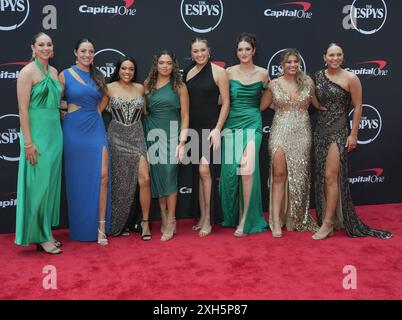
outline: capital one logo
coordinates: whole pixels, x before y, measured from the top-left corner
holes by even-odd
[[[280,50],[273,54],[268,63],[267,68],[269,77],[269,81],[281,75],[283,71],[283,69],[281,65],[281,57],[283,52],[289,49],[285,48]],[[303,71],[306,72],[306,65],[304,60],[302,56],[301,57],[300,66]]]
[[[79,6],[79,12],[85,14],[90,14],[94,15],[105,14],[112,15],[113,17],[118,16],[133,16],[137,14],[137,9],[133,7],[135,0],[116,0],[110,1],[103,0],[104,5],[99,6],[91,6],[84,4]]]
[[[378,77],[383,77],[388,75],[388,69],[385,68],[388,64],[386,60],[368,60],[366,61],[359,62],[356,64],[360,66],[360,68],[345,68],[345,69],[354,73],[357,75],[364,75]]]
[[[12,207],[17,205],[16,192],[11,192],[13,193],[4,194],[0,196],[0,209],[4,209],[8,207]]]
[[[0,31],[7,31],[14,30],[21,26],[25,22],[29,15],[30,9],[29,0],[0,0]]]
[[[380,30],[386,22],[387,14],[387,8],[386,4],[384,0],[354,0],[352,4],[348,5],[343,8],[343,13],[346,14],[345,18],[343,20],[343,28],[347,30],[352,29],[357,31],[362,34],[367,35],[373,34]]]
[[[11,79],[15,80],[18,78],[19,74],[19,70],[24,66],[30,62],[8,62],[10,63],[6,63],[0,64],[0,79]]]
[[[10,162],[19,161],[19,116],[15,114],[7,114],[0,116],[0,160],[12,161]]]
[[[116,49],[109,48],[105,48],[105,49],[100,50],[95,53],[97,69],[103,74],[107,81],[108,80],[109,80],[116,68],[115,63],[119,60],[121,56],[125,56],[125,54],[120,51]]]
[[[368,183],[372,184],[375,183],[382,183],[385,181],[385,177],[383,175],[384,168],[370,168],[369,169],[365,169],[357,171],[350,177],[349,178],[349,182],[350,184],[361,183]]]
[[[220,23],[222,19],[223,15],[223,4],[221,0],[210,0],[206,1],[194,0],[182,0],[180,8],[181,12],[181,16],[183,21],[188,28],[193,31],[199,33],[207,33],[215,29]]]
[[[379,135],[381,131],[382,125],[382,120],[381,116],[379,112],[376,108],[372,106],[367,104],[362,104],[362,113],[361,120],[359,126],[359,131],[358,138],[359,136],[358,144],[368,144],[374,141]],[[352,127],[354,109],[352,109],[349,114],[350,127]]]
[[[192,188],[190,187],[182,187],[179,189],[179,193],[182,194],[191,194],[192,192]]]
[[[287,18],[291,18],[291,20],[298,19],[312,19],[312,13],[313,12],[309,11],[312,5],[308,2],[297,1],[295,2],[288,2],[280,4],[281,7],[285,5],[285,8],[278,10],[273,9],[269,8],[264,11],[264,16],[270,17],[281,18],[285,17]]]

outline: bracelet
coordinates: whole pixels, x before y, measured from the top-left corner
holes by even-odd
[[[25,150],[26,149],[29,148],[33,146],[33,143],[31,143],[27,145],[24,145]]]

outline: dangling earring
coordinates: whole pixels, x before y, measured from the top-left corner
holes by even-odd
[[[54,52],[52,52],[52,55],[51,53],[50,58],[53,58],[54,56]]]
[[[35,51],[32,51],[32,59],[35,59],[36,58],[36,54]]]

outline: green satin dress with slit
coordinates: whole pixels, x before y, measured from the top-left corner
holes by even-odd
[[[268,227],[263,215],[261,193],[261,183],[259,163],[259,154],[262,138],[262,120],[259,106],[262,93],[267,86],[261,81],[245,85],[238,80],[230,79],[230,112],[222,133],[222,161],[219,188],[224,219],[222,225],[229,227],[236,227],[239,223],[239,206],[246,215],[243,232],[248,234],[266,231]],[[247,146],[252,141],[255,145],[255,160],[253,165],[249,167],[252,171],[247,174],[252,174],[252,185],[248,204],[244,204],[242,178],[239,171],[241,158]]]
[[[25,158],[24,138],[21,129],[20,134],[20,157],[18,175],[16,221],[16,232],[15,243],[26,247],[31,243],[40,243],[52,240],[51,228],[59,225],[60,209],[61,180],[62,158],[63,142],[59,108],[62,88],[59,81],[50,75],[50,67],[46,72],[36,59],[34,62],[43,73],[43,79],[32,86],[28,111],[32,141],[41,153],[37,157],[37,163],[33,166]]]

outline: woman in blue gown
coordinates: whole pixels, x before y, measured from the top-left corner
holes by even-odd
[[[95,50],[92,42],[87,39],[82,39],[77,42],[74,53],[76,57],[76,64],[60,73],[59,78],[64,90],[64,95],[68,105],[68,111],[64,118],[63,125],[65,173],[70,232],[70,239],[84,241],[97,241],[101,245],[108,245],[106,235],[109,231],[110,217],[110,185],[108,160],[109,156],[108,143],[99,105],[105,89],[105,82],[102,75],[93,65]]]

